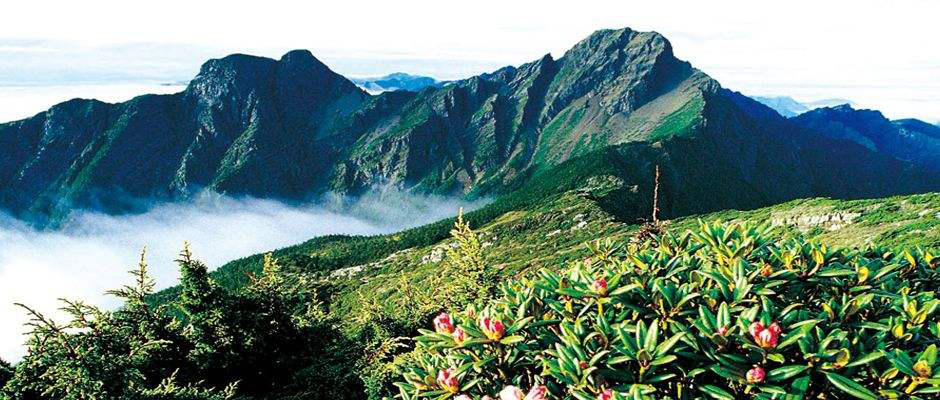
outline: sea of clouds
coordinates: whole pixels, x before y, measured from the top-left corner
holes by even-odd
[[[127,272],[137,264],[141,250],[145,247],[150,270],[160,288],[174,285],[179,274],[174,261],[185,242],[189,242],[195,256],[214,268],[234,259],[294,244],[320,235],[337,234],[371,235],[393,232],[454,216],[460,208],[475,209],[486,201],[469,202],[445,197],[412,195],[385,189],[355,198],[328,196],[314,204],[288,205],[277,201],[251,198],[234,198],[215,195],[205,196],[194,202],[157,205],[144,214],[115,216],[92,212],[75,213],[64,228],[53,231],[37,230],[22,222],[0,214],[0,357],[9,361],[20,359],[25,353],[23,323],[28,320],[25,311],[13,303],[23,303],[43,313],[61,318],[59,298],[78,299],[100,306],[114,308],[120,304],[103,292],[131,282]]]

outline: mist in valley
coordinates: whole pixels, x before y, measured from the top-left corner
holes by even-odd
[[[0,214],[0,358],[15,361],[24,355],[26,312],[13,303],[22,303],[50,316],[61,318],[59,298],[74,299],[109,308],[120,306],[115,298],[103,295],[105,291],[131,282],[127,272],[136,266],[142,249],[146,248],[146,259],[160,289],[176,284],[178,271],[174,261],[185,243],[189,242],[195,256],[213,269],[233,259],[298,243],[316,236],[334,234],[369,235],[388,233],[454,216],[460,208],[468,210],[483,206],[485,200],[470,202],[446,197],[413,195],[394,190],[375,190],[363,196],[355,198],[334,195],[326,196],[315,204],[291,205],[272,200],[207,195],[192,203],[174,203],[157,205],[144,214],[115,216],[92,212],[75,212],[63,228],[53,231],[36,230],[23,222]]]

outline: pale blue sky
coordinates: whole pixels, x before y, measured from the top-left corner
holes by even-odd
[[[0,26],[0,120],[26,117],[70,96],[99,97],[113,102],[141,91],[172,91],[180,88],[154,87],[159,83],[189,80],[207,58],[239,52],[276,57],[293,48],[307,48],[339,72],[350,76],[378,75],[398,71],[455,79],[533,60],[550,51],[556,56],[595,29],[627,27],[662,32],[673,42],[677,55],[719,80],[726,87],[753,95],[791,95],[801,101],[833,97],[848,98],[863,106],[883,110],[890,118],[916,117],[935,122],[940,120],[940,51],[933,38],[940,37],[940,2],[927,0],[883,1],[671,1],[502,1],[482,0],[471,2],[389,1],[295,2],[277,1],[168,1],[145,3],[103,0],[65,3],[39,0],[3,6],[7,18]],[[9,86],[46,86],[28,93]]]

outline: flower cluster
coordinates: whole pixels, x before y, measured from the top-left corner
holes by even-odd
[[[749,327],[749,331],[755,343],[761,348],[767,350],[771,350],[777,347],[782,329],[778,323],[776,322],[765,328],[761,322],[753,322]]]
[[[432,319],[433,330],[421,330],[411,364],[397,384],[401,400],[456,398],[460,400],[513,400],[558,399],[597,400],[672,398],[806,398],[823,394],[837,398],[934,398],[940,391],[940,368],[936,368],[940,328],[940,300],[935,293],[940,281],[936,258],[929,251],[843,250],[797,239],[776,240],[766,228],[704,224],[699,230],[678,236],[668,235],[641,245],[602,241],[592,245],[593,257],[558,270],[544,270],[528,278],[503,283],[500,297],[459,312],[443,313]]]

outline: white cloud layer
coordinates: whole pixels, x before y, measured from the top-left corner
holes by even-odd
[[[392,232],[453,216],[459,208],[474,209],[483,202],[465,202],[448,198],[406,195],[392,190],[380,195],[375,193],[356,199],[334,197],[318,204],[290,206],[272,200],[240,199],[212,196],[190,205],[176,204],[161,205],[144,214],[120,217],[93,213],[81,213],[62,231],[51,232],[35,230],[18,221],[0,216],[0,350],[0,357],[11,361],[24,355],[22,323],[26,321],[24,310],[14,306],[14,302],[24,303],[42,312],[56,315],[59,298],[77,299],[107,307],[117,306],[115,299],[102,295],[105,291],[130,282],[126,272],[136,265],[141,250],[146,246],[150,270],[161,288],[175,284],[179,272],[173,262],[186,240],[191,243],[194,254],[213,268],[233,259],[298,243],[316,236],[331,234],[369,235]]]
[[[564,0],[443,2],[421,0],[402,2],[352,0],[339,2],[249,1],[194,1],[173,0],[151,3],[103,0],[84,2],[36,0],[3,5],[4,21],[0,26],[0,82],[92,75],[125,79],[171,75],[179,79],[190,79],[204,59],[238,51],[276,57],[293,48],[308,48],[340,73],[367,77],[401,71],[452,79],[533,60],[550,51],[557,56],[595,29],[624,27],[661,32],[671,39],[678,54],[732,89],[755,94],[791,95],[803,100],[842,97],[883,111],[891,118],[917,117],[933,121],[940,119],[940,48],[932,42],[940,35],[940,2],[929,0],[883,0],[765,2],[742,0],[690,1],[588,0],[572,3]],[[52,72],[50,63],[61,68]],[[23,51],[32,47],[43,51]]]

